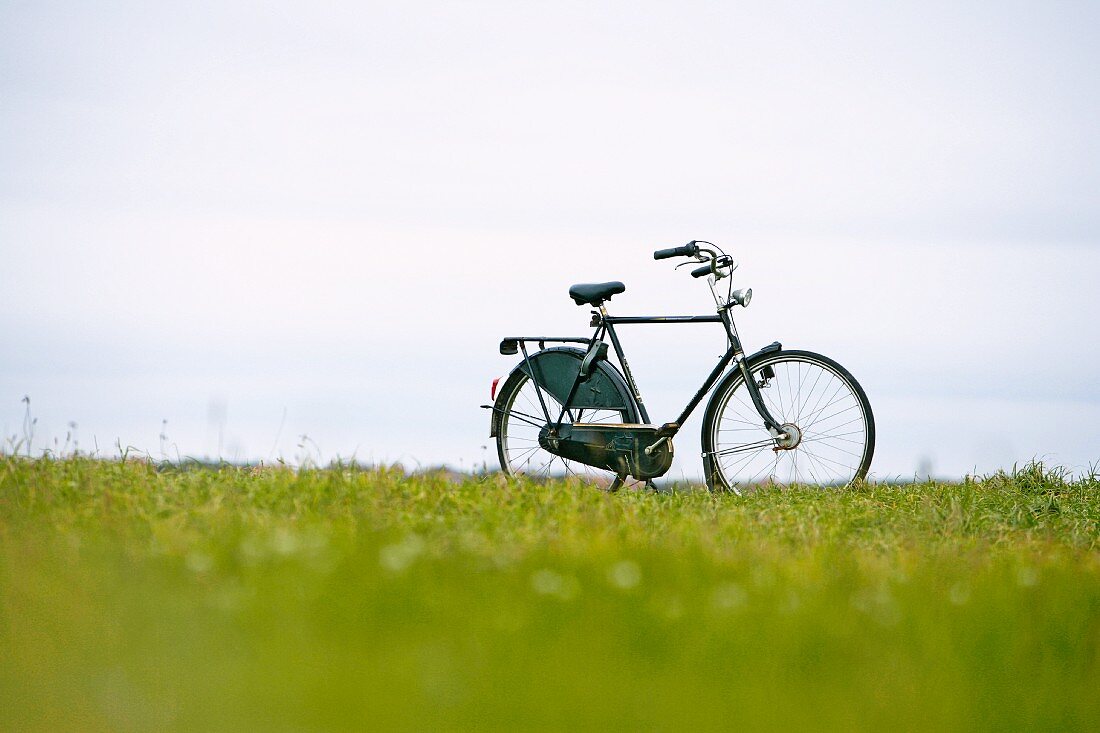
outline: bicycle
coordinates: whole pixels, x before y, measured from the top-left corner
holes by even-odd
[[[655,251],[654,259],[691,258],[682,264],[705,263],[690,272],[694,278],[706,277],[718,312],[713,315],[681,316],[611,316],[604,303],[626,289],[619,281],[573,285],[568,293],[577,305],[594,307],[590,324],[595,330],[591,337],[516,336],[502,339],[499,353],[524,357],[502,384],[494,379],[491,389],[491,436],[495,438],[502,471],[507,475],[555,476],[576,475],[616,491],[631,477],[653,488],[652,480],[665,474],[674,460],[673,438],[709,392],[702,425],[702,459],[707,486],[713,491],[743,492],[764,484],[812,484],[820,486],[846,486],[867,476],[875,445],[874,417],[864,390],[847,370],[828,357],[808,351],[784,350],[778,340],[746,357],[731,311],[750,304],[752,288],[733,290],[731,278],[723,296],[717,284],[731,275],[738,263],[712,243],[696,239],[683,246]],[[685,323],[722,323],[729,343],[725,353],[675,421],[653,425],[624,353],[615,326],[631,324],[680,324]],[[621,369],[610,362],[608,337]],[[539,350],[529,354],[527,344],[538,343]]]

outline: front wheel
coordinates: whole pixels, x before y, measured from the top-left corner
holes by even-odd
[[[875,423],[869,402],[861,386],[847,370],[827,357],[806,351],[776,351],[755,359],[747,366],[772,416],[783,425],[786,438],[774,439],[756,410],[740,370],[722,382],[708,406],[703,422],[702,445],[707,484],[712,491],[733,491],[739,493],[764,485],[810,484],[820,486],[844,486],[867,476],[875,445]]]

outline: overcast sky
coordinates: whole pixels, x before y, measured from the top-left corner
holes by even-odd
[[[81,449],[109,455],[128,445],[147,453],[252,460],[349,459],[469,467],[494,460],[484,404],[492,378],[508,373],[515,360],[496,353],[500,337],[529,332],[583,335],[589,316],[565,295],[571,283],[620,278],[628,288],[609,305],[618,314],[705,313],[712,309],[705,286],[650,253],[697,237],[717,242],[741,262],[736,279],[756,295],[738,322],[749,349],[774,341],[831,355],[851,370],[869,393],[878,423],[877,478],[986,472],[1035,458],[1081,470],[1100,460],[1099,301],[1094,284],[1100,261],[1100,3],[482,3],[0,2],[0,426],[6,439],[21,439],[28,394],[38,452],[73,431]],[[636,326],[621,335],[655,421],[674,418],[725,348],[720,328]],[[679,439],[672,477],[699,476],[699,410]]]

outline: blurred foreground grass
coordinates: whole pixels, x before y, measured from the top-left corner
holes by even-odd
[[[689,491],[668,495],[606,494],[576,483],[526,484],[487,478],[454,483],[441,476],[410,477],[388,470],[156,470],[150,465],[77,459],[31,461],[0,457],[0,729],[33,731],[455,729],[865,729],[1098,729],[1100,723],[1100,482],[1093,478],[1072,482],[1039,467],[962,484],[881,485],[846,491],[787,490],[737,497]]]

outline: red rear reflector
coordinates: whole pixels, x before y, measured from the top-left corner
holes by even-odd
[[[500,377],[496,377],[492,382],[491,389],[491,399],[495,401],[496,394]]]

